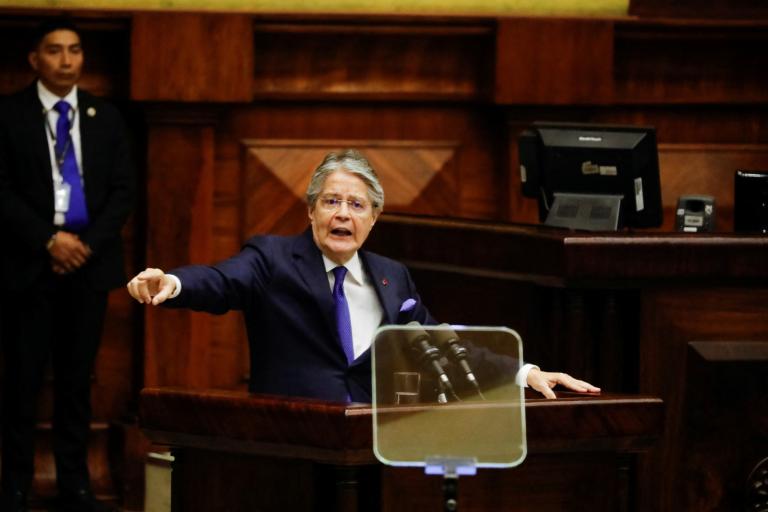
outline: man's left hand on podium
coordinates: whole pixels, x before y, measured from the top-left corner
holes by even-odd
[[[538,391],[548,399],[555,399],[557,395],[551,390],[558,384],[570,390],[585,393],[600,393],[600,388],[594,386],[588,382],[576,379],[567,374],[559,372],[546,372],[537,368],[533,368],[528,372],[527,381],[528,386]]]

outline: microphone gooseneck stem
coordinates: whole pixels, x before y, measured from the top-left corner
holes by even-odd
[[[476,392],[482,400],[486,400],[481,390],[478,382],[471,368],[466,360],[467,354],[467,349],[459,344],[457,340],[449,343],[449,347],[448,354],[450,359],[459,364],[468,382],[472,385]]]

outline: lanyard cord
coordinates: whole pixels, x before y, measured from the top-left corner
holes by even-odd
[[[72,142],[72,132],[77,114],[78,110],[77,106],[70,109],[69,120],[69,127],[67,139],[61,152],[59,153],[56,149],[56,144],[57,138],[56,133],[50,123],[49,114],[53,109],[45,109],[43,112],[46,127],[50,136],[54,143],[54,150],[55,160],[59,169],[63,166],[65,156]]]

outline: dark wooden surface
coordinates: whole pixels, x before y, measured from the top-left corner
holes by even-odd
[[[372,420],[370,404],[349,405],[302,399],[253,395],[244,392],[150,388],[141,391],[141,424],[152,442],[171,445],[178,459],[174,465],[173,495],[182,501],[173,510],[246,510],[245,506],[265,510],[318,510],[322,509],[369,510],[371,494],[377,496],[376,510],[419,510],[438,509],[442,500],[439,477],[427,477],[419,470],[378,467],[372,449]],[[528,457],[519,468],[501,470],[481,469],[477,477],[461,478],[462,509],[471,510],[524,510],[534,504],[545,510],[570,510],[565,504],[584,498],[593,510],[615,510],[617,506],[626,506],[631,487],[626,480],[626,473],[633,466],[634,454],[651,448],[663,426],[663,403],[657,398],[625,395],[581,396],[566,393],[559,400],[530,399],[526,401]],[[334,489],[334,478],[356,478],[359,486],[351,501],[345,501]],[[245,493],[222,492],[224,481],[229,489],[253,489]],[[352,473],[344,474],[341,467],[352,467]],[[313,502],[309,496],[326,502]],[[563,469],[572,473],[562,476]]]
[[[734,340],[730,342],[714,341],[692,341],[687,344],[686,357],[686,378],[684,408],[681,416],[680,441],[673,446],[680,459],[680,473],[686,474],[698,492],[676,493],[671,507],[683,510],[714,510],[729,507],[735,510],[758,510],[765,507],[767,497],[758,498],[758,493],[752,494],[748,480],[768,451],[768,346],[768,342]],[[738,440],[739,450],[723,449],[724,440]]]
[[[593,233],[572,231],[540,225],[518,225],[454,219],[385,214],[378,223],[367,244],[368,248],[408,263],[412,268],[453,270],[458,273],[495,275],[504,278],[562,287],[616,284],[636,287],[639,280],[681,284],[699,282],[703,279],[719,283],[764,284],[768,282],[768,238],[757,235],[718,234],[691,234],[660,232]]]

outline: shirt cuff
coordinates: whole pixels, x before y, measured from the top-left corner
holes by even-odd
[[[174,282],[175,286],[175,288],[173,292],[169,295],[168,299],[172,299],[176,297],[180,294],[182,286],[181,283],[180,279],[176,276],[172,274],[164,274],[168,277]]]
[[[516,384],[520,387],[524,388],[528,387],[527,380],[528,375],[531,369],[539,369],[539,367],[529,363],[525,363],[520,369],[517,373],[516,378]]]

